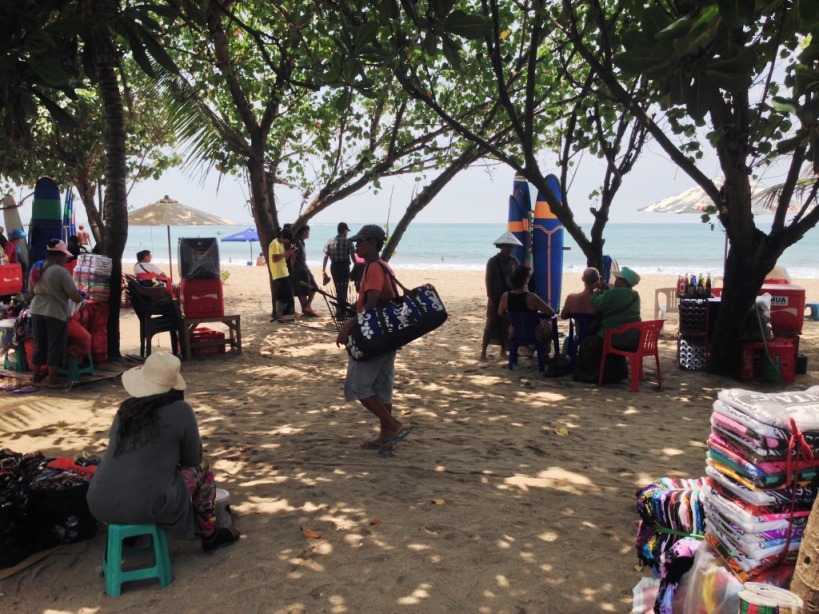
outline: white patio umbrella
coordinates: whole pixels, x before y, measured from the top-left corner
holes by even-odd
[[[230,225],[234,225],[233,221],[182,204],[166,195],[163,199],[130,212],[128,217],[129,225],[142,226],[160,226],[165,225],[167,229],[170,271],[169,277],[173,280],[173,273],[171,245],[170,226]]]

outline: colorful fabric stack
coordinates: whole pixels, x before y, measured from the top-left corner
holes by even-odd
[[[99,301],[108,302],[110,295],[110,280],[112,268],[112,260],[105,256],[94,254],[81,254],[78,258],[76,267],[74,271],[73,278],[79,290],[86,293],[87,298]]]
[[[722,390],[714,404],[711,420],[712,432],[708,440],[707,477],[702,489],[703,500],[708,520],[706,539],[717,551],[734,574],[743,582],[756,578],[768,568],[781,564],[793,564],[797,556],[803,531],[819,488],[819,386],[803,391],[766,394],[739,389]]]
[[[636,506],[641,518],[636,541],[636,547],[640,561],[653,567],[655,575],[659,574],[662,554],[668,551],[673,545],[684,537],[691,536],[702,538],[705,522],[701,496],[702,479],[660,478],[654,482],[638,490],[636,494]]]

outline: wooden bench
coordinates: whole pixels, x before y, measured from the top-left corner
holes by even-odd
[[[199,318],[184,318],[185,358],[189,360],[192,356],[192,349],[221,345],[228,345],[237,355],[242,352],[240,315],[224,315]],[[194,337],[194,332],[197,326],[207,323],[221,323],[228,327],[228,337],[223,340],[214,340],[196,341]]]

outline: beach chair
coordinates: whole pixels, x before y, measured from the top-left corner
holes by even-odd
[[[659,390],[663,389],[658,349],[658,341],[664,320],[651,320],[641,322],[628,323],[616,328],[606,330],[599,372],[598,385],[603,386],[606,358],[608,354],[625,356],[629,360],[632,392],[638,392],[643,370],[643,358],[647,356],[655,356]],[[611,338],[615,335],[620,335],[634,330],[639,331],[639,340],[635,350],[622,350],[613,346]]]
[[[564,352],[570,357],[572,372],[575,369],[579,352],[580,345],[587,335],[587,330],[590,324],[599,317],[595,314],[570,314],[569,319],[569,331],[564,340]]]
[[[151,340],[154,335],[164,332],[170,333],[172,353],[177,354],[182,358],[185,354],[183,346],[184,342],[183,321],[178,301],[172,298],[169,289],[162,287],[144,287],[133,277],[125,274],[126,288],[130,302],[140,322],[140,355],[145,358],[151,354]]]
[[[509,370],[513,370],[518,358],[518,350],[520,346],[534,346],[537,354],[538,368],[541,373],[545,371],[545,364],[548,353],[547,345],[536,338],[535,333],[536,328],[542,318],[549,317],[536,312],[521,312],[507,311],[505,316],[514,329],[514,335],[509,338]],[[553,339],[556,334],[556,327],[553,322]]]
[[[677,292],[677,288],[656,288],[655,293],[654,320],[666,319],[667,315],[679,312]]]

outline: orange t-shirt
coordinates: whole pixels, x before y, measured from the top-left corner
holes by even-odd
[[[367,292],[376,290],[380,292],[379,302],[385,301],[395,297],[396,293],[390,276],[385,270],[389,270],[390,274],[394,274],[392,270],[387,263],[379,259],[367,265],[360,283],[359,295],[356,307],[358,312],[362,312],[365,302]]]

